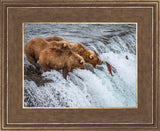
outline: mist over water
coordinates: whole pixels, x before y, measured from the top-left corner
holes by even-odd
[[[70,72],[66,81],[62,75],[62,71],[51,70],[50,72],[45,72],[35,69],[33,65],[29,63],[25,55],[24,56],[24,106],[27,107],[136,107],[136,24],[24,24],[24,47],[28,40],[33,38],[38,37],[44,38],[50,36],[59,36],[66,40],[70,42],[79,42],[83,44],[85,48],[91,50],[103,61],[103,65],[98,65],[97,69],[93,68],[86,64],[86,69],[74,69],[73,73]],[[105,62],[107,62],[112,66],[113,70],[112,72],[114,76],[112,77],[109,73]]]

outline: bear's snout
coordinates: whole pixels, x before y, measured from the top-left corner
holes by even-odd
[[[101,65],[103,62],[100,60],[98,60],[98,65]]]

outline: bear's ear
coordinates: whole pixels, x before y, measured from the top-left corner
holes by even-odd
[[[93,59],[93,55],[90,55],[89,58],[92,59]]]
[[[67,47],[67,44],[65,43],[64,42],[63,47]]]
[[[89,50],[90,53],[93,53],[91,52],[93,51]]]
[[[80,64],[83,64],[83,60],[82,61],[81,59]]]

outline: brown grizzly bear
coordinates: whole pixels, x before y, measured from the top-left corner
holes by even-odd
[[[51,37],[46,37],[45,40],[49,42],[54,41],[63,41],[64,39],[60,37],[56,36],[49,36]]]
[[[94,54],[91,50],[87,50],[81,43],[67,43],[69,48],[73,51],[77,53],[84,58],[85,62],[91,65],[91,66],[96,68],[97,63],[99,65],[103,64],[102,63],[102,62],[98,57],[98,56]]]
[[[43,71],[47,72],[45,71],[50,71],[51,69],[60,70],[62,69],[63,71],[63,77],[66,79],[68,72],[72,72],[74,67],[75,68],[85,69],[85,62],[83,58],[83,57],[80,56],[74,52],[70,50],[66,50],[50,47],[47,48],[40,52],[39,59],[39,64],[43,70]]]
[[[39,53],[44,49],[47,47],[56,47],[60,49],[67,49],[67,46],[66,41],[61,41],[57,42],[59,41],[48,42],[45,40],[41,38],[37,38],[39,37],[32,39],[26,43],[25,48],[25,53],[29,62],[35,66],[35,67],[39,69],[38,65],[36,64],[39,59]]]
[[[68,42],[62,38],[57,36],[49,36],[51,37],[46,37],[45,40],[50,41],[66,41],[66,43],[71,50],[77,53],[83,57],[86,63],[90,64],[91,66],[96,68],[97,63],[99,65],[103,64],[102,63],[102,62],[98,57],[97,55],[96,55],[90,50],[85,49],[83,45],[80,43],[72,43]]]

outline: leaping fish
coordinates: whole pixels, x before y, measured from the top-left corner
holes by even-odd
[[[110,75],[113,77],[112,70],[112,68],[109,63],[106,62],[107,67]]]

